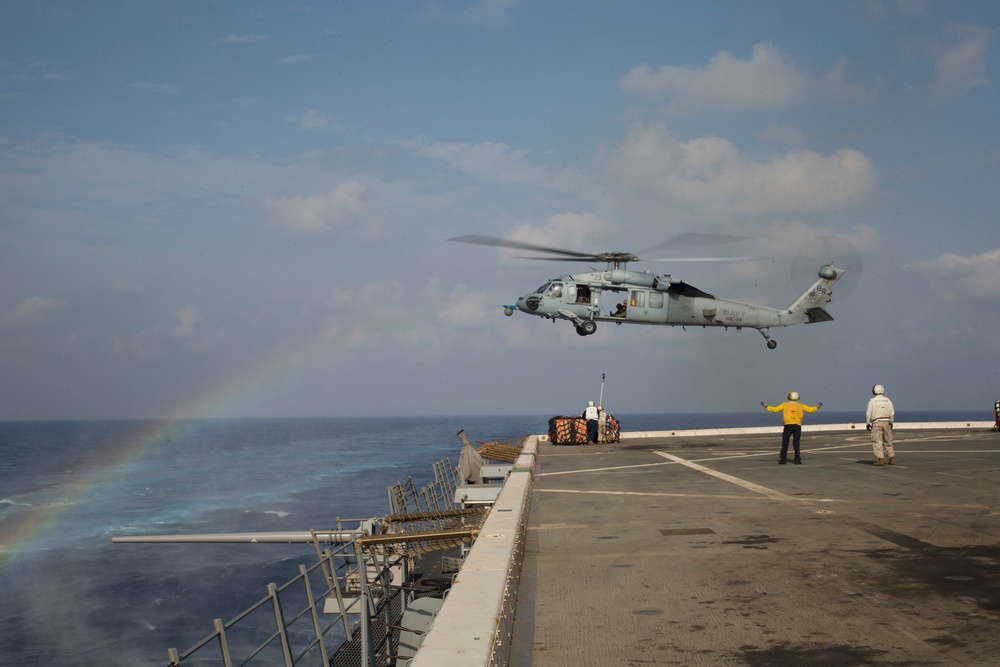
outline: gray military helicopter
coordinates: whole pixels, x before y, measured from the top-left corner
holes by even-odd
[[[556,261],[603,262],[608,266],[605,270],[563,276],[550,280],[530,294],[518,298],[515,305],[504,305],[504,313],[510,317],[515,310],[553,320],[563,319],[572,323],[580,336],[595,334],[599,322],[678,326],[753,328],[761,333],[769,349],[774,349],[778,344],[768,334],[770,328],[834,320],[824,307],[831,301],[833,286],[846,271],[829,262],[819,268],[817,280],[786,309],[778,309],[714,296],[682,281],[672,281],[671,276],[628,270],[627,263],[634,262],[726,261],[753,259],[736,257],[680,258],[644,258],[628,252],[615,251],[593,254],[480,235],[469,235],[448,239],[452,241],[548,253],[548,256],[533,256],[524,258]],[[723,242],[737,238],[702,234],[686,234],[667,243],[704,244]],[[601,298],[605,292],[624,293],[624,298],[609,314],[602,314]]]

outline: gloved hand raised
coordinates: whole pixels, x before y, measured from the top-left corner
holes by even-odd
[[[767,407],[765,402],[761,401],[760,404],[762,406]]]
[[[823,403],[821,402],[820,402],[817,404],[817,408],[822,407]]]

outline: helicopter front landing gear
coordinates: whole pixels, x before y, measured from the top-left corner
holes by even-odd
[[[775,349],[777,346],[777,341],[776,341],[769,337],[767,328],[758,329],[758,330],[764,338],[766,342],[768,349]]]

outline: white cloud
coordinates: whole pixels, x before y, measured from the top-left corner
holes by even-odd
[[[830,261],[849,272],[837,289],[838,298],[845,296],[859,280],[862,269],[861,254],[878,247],[878,232],[869,225],[861,223],[844,228],[833,229],[815,225],[803,220],[767,224],[755,233],[745,254],[762,260],[733,262],[727,265],[732,276],[747,284],[770,283],[772,288],[783,284],[790,268],[792,285],[796,289],[809,285],[816,278],[816,269]]]
[[[995,249],[977,255],[963,256],[952,253],[947,253],[936,258],[915,265],[916,269],[929,271],[933,277],[931,284],[944,298],[978,297],[994,299],[1000,298],[1000,249]]]
[[[300,116],[298,120],[299,125],[302,129],[309,130],[325,129],[330,117],[322,113],[316,108],[309,110]]]
[[[112,291],[117,294],[137,295],[144,293],[145,290],[143,285],[139,282],[133,279],[124,277],[117,277],[112,284]]]
[[[711,136],[680,142],[663,125],[636,123],[631,127],[621,148],[612,159],[611,168],[627,189],[646,191],[664,200],[692,205],[712,214],[767,214],[824,211],[859,202],[873,187],[876,177],[874,167],[864,153],[844,148],[828,155],[805,150],[792,151],[764,162],[756,162],[740,153],[734,144],[723,138]]]
[[[931,4],[931,0],[895,0],[895,6],[900,15],[909,19],[915,19],[925,15]]]
[[[803,101],[814,84],[807,74],[799,70],[790,56],[783,54],[770,42],[761,42],[754,46],[751,60],[742,60],[726,52],[721,52],[712,57],[704,68],[694,69],[664,65],[655,71],[647,65],[636,66],[622,78],[621,83],[626,91],[648,97],[669,97],[673,99],[672,106],[678,109],[721,108],[734,110],[779,108]]]
[[[986,61],[989,54],[990,36],[988,30],[980,27],[963,24],[957,24],[950,27],[948,31],[952,37],[952,41],[944,47],[935,64],[936,84],[941,93],[962,93],[988,82],[988,74]]]
[[[518,241],[562,249],[579,250],[589,252],[600,252],[602,249],[587,248],[586,243],[592,238],[608,231],[612,227],[606,220],[591,214],[566,212],[548,216],[545,225],[541,227],[525,224],[515,228],[508,237]],[[524,251],[517,251],[513,254],[523,255]]]
[[[873,227],[863,224],[858,224],[846,229],[834,230],[816,226],[800,220],[796,221],[770,224],[763,228],[757,236],[756,241],[759,250],[770,256],[787,260],[791,259],[805,250],[810,250],[814,246],[824,244],[826,239],[839,236],[849,241],[849,245],[860,251],[869,251],[878,245],[878,235]],[[832,261],[843,264],[847,257],[824,256],[821,261]]]
[[[25,299],[15,306],[13,311],[13,315],[16,320],[23,321],[35,321],[45,316],[49,313],[53,312],[65,307],[66,303],[60,300],[34,296]]]
[[[804,132],[797,127],[785,125],[778,125],[772,122],[768,127],[759,134],[759,138],[764,141],[776,143],[788,146],[797,146],[806,144],[806,136]]]
[[[422,289],[420,297],[433,311],[439,320],[447,325],[466,326],[486,325],[495,318],[496,308],[487,292],[473,290],[462,284],[453,285],[446,291],[441,288],[440,280],[435,278],[430,280]]]
[[[252,34],[247,35],[232,35],[216,40],[216,43],[223,44],[242,44],[253,43],[266,40],[267,36],[266,35]]]
[[[344,228],[366,216],[367,206],[365,199],[369,189],[364,183],[355,180],[340,184],[330,192],[321,195],[283,197],[272,194],[265,195],[262,204],[263,214],[266,222],[273,226],[303,233],[320,233]]]
[[[512,148],[503,143],[487,142],[475,144],[439,142],[429,143],[418,138],[399,142],[418,156],[438,161],[478,179],[507,186],[523,186],[544,188],[556,192],[586,193],[593,189],[590,178],[578,170],[544,167],[531,162],[528,150]]]
[[[178,94],[180,89],[177,85],[160,83],[146,82],[137,82],[132,84],[134,88],[158,94],[173,95]]]
[[[279,59],[277,62],[284,65],[293,65],[308,62],[310,62],[316,58],[315,54],[296,54],[288,56]]]
[[[512,16],[523,0],[474,0],[459,9],[453,9],[440,2],[432,2],[425,5],[424,12],[428,19],[439,22],[493,29],[504,28],[510,24]]]
[[[202,318],[200,310],[196,305],[186,305],[179,308],[175,311],[175,315],[178,321],[172,332],[175,337],[183,337],[191,335]]]
[[[446,163],[459,170],[482,179],[507,184],[526,184],[549,180],[550,175],[547,169],[530,164],[527,160],[528,151],[523,149],[512,149],[503,143],[485,142],[474,144],[451,143],[441,142],[426,144],[418,140],[403,142],[417,155]]]

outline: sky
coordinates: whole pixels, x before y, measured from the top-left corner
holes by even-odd
[[[882,383],[898,410],[981,410],[988,421],[1000,389],[996,352],[1000,345],[1000,87],[997,82],[1000,5],[989,0],[608,2],[514,0],[343,2],[73,2],[13,0],[0,9],[0,420],[507,414],[578,414],[589,400],[602,400],[611,413],[751,412],[793,390],[827,409],[863,412],[873,383]],[[501,310],[551,278],[585,269],[576,263],[529,261],[518,251],[450,242],[456,236],[481,234],[588,252],[643,251],[690,231],[744,237],[707,252],[755,261],[637,265],[718,295],[780,308],[789,305],[814,279],[795,268],[830,259],[848,268],[828,308],[835,321],[770,330],[774,351],[756,331],[601,325],[593,336],[579,337],[571,325]],[[703,256],[706,250],[677,249],[677,258]]]

